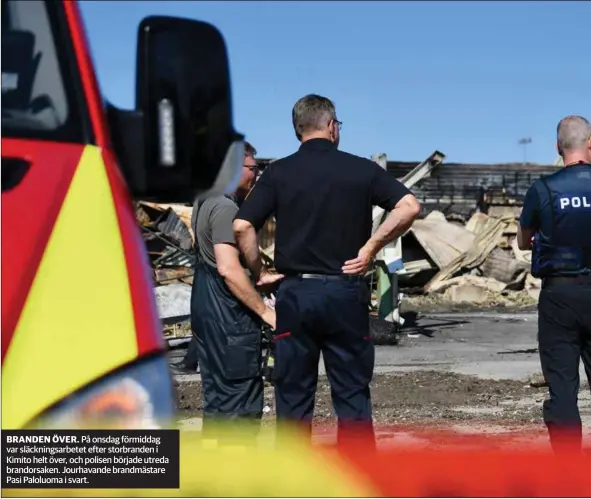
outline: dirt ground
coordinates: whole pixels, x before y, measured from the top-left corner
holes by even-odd
[[[372,395],[375,421],[377,425],[402,424],[414,422],[432,425],[461,422],[511,424],[541,424],[541,404],[545,397],[547,388],[532,388],[528,382],[512,380],[488,380],[470,376],[434,371],[416,371],[412,372],[377,374],[372,384]],[[202,407],[200,381],[177,383],[180,417],[200,415]],[[315,422],[323,425],[334,421],[329,385],[325,377],[320,376],[315,407]],[[275,416],[272,387],[267,387],[265,391],[265,405],[268,411],[263,418],[268,421],[273,421]]]
[[[532,388],[529,383],[512,380],[483,380],[476,377],[431,371],[417,371],[410,373],[376,375],[372,386],[372,391],[377,444],[385,449],[395,445],[433,449],[472,448],[484,445],[489,449],[504,449],[509,446],[549,448],[546,432],[541,416],[542,402],[546,395],[546,387]],[[320,377],[317,395],[313,431],[313,442],[319,446],[334,443],[336,436],[336,419],[333,414],[330,391],[326,378]],[[180,419],[181,427],[191,429],[193,425],[189,423],[201,415],[201,391],[199,382],[178,384]],[[263,417],[263,430],[272,430],[275,425],[275,416],[272,387],[265,390],[265,413]],[[586,446],[591,443],[591,435],[588,430],[591,419],[591,400],[588,387],[583,387],[581,395],[581,410],[584,421],[587,425]],[[474,437],[480,439],[476,445]]]
[[[419,294],[409,294],[404,297],[401,307],[401,312],[413,312],[425,314],[454,312],[457,313],[491,311],[522,313],[535,311],[537,307],[537,300],[530,295],[524,290],[520,291],[511,291],[503,293],[487,291],[486,303],[470,303],[466,302],[456,303],[452,302],[449,297],[449,292],[425,295]]]
[[[537,319],[535,313],[514,313],[506,309],[495,311],[450,313],[448,308],[445,313],[426,313],[406,312],[407,322],[394,341],[383,341],[376,348],[376,366],[372,389],[372,397],[376,427],[389,435],[383,438],[392,440],[388,428],[416,435],[416,431],[438,429],[457,433],[498,435],[517,432],[546,438],[542,417],[542,404],[548,393],[541,376],[536,341]],[[198,374],[176,377],[180,424],[187,424],[200,418],[202,408],[200,379]],[[335,422],[329,388],[321,361],[315,412],[315,433],[334,436]],[[588,431],[591,425],[591,394],[584,376],[581,380],[580,403],[581,414]],[[265,426],[273,426],[275,413],[272,387],[265,389]],[[380,336],[392,339],[393,334],[381,330]],[[184,352],[178,351],[171,356],[180,357]]]

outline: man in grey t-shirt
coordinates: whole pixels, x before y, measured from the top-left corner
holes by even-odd
[[[261,326],[263,321],[275,329],[275,312],[266,306],[242,264],[233,231],[233,221],[239,206],[254,184],[257,170],[254,148],[246,142],[243,173],[239,186],[233,195],[219,196],[196,202],[193,210],[192,223],[196,241],[197,263],[191,300],[191,322],[198,341],[197,347],[198,359],[201,372],[204,401],[204,432],[208,434],[213,419],[237,420],[260,423],[263,407],[263,380],[261,374]],[[280,277],[264,275],[258,284],[269,284]]]
[[[238,209],[237,198],[235,194],[231,196],[218,196],[202,201],[198,209],[194,207],[192,220],[196,239],[198,242],[201,256],[205,262],[211,266],[216,267],[217,265],[214,248],[216,244],[235,244],[232,224]],[[197,213],[199,213],[199,217],[197,220]]]

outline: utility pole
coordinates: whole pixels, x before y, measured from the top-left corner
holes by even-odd
[[[519,145],[523,146],[523,165],[525,165],[527,161],[527,145],[531,143],[532,139],[528,137],[529,138],[523,138],[518,141]]]

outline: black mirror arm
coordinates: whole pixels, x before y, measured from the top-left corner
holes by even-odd
[[[147,173],[145,165],[144,122],[144,117],[142,111],[128,110],[122,110],[107,102],[106,113],[111,134],[111,140],[118,162],[131,194],[135,198],[143,198],[148,186],[146,177]]]

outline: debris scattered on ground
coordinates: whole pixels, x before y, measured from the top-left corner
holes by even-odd
[[[167,340],[190,337],[191,331],[187,323],[190,317],[190,298],[195,266],[195,256],[193,248],[195,238],[191,225],[192,205],[174,204],[161,204],[141,201],[136,204],[136,218],[141,227],[151,265],[155,296],[160,320],[164,323],[164,335]],[[273,244],[261,251],[267,264],[272,264],[274,245]]]
[[[181,321],[190,315],[190,300],[192,287],[189,284],[175,284],[159,286],[155,287],[154,290],[159,317],[170,323],[176,319]]]
[[[533,387],[534,388],[539,388],[548,386],[548,384],[543,374],[541,373],[535,373],[537,374],[531,376],[528,381],[529,386]]]
[[[192,206],[179,204],[160,204],[141,201],[136,204],[136,218],[141,228],[144,241],[151,264],[154,293],[159,316],[163,324],[164,336],[170,346],[180,341],[184,341],[191,336],[190,320],[190,296],[194,273],[195,257],[193,249],[194,235],[191,226],[191,218]]]
[[[511,199],[511,205],[489,205],[475,202],[471,212],[465,210],[461,213],[433,211],[414,223],[412,227],[400,240],[404,271],[399,273],[398,284],[403,295],[402,310],[425,311],[471,307],[475,309],[508,308],[524,309],[533,307],[539,297],[541,282],[530,275],[531,251],[518,250],[516,239],[518,218],[521,210],[519,199]],[[194,236],[191,226],[192,206],[183,204],[160,204],[141,201],[136,204],[136,216],[141,226],[151,263],[157,299],[166,305],[159,305],[162,319],[174,315],[161,310],[169,307],[173,296],[181,296],[170,290],[157,289],[164,286],[191,286],[193,279],[195,258],[192,248]],[[445,155],[436,151],[430,157],[399,179],[420,192],[421,186],[439,166]],[[267,266],[273,267],[274,247],[274,223],[269,223],[260,234],[261,253]],[[188,315],[188,298],[183,295],[184,303],[175,304],[175,308],[184,308]]]
[[[191,225],[192,205],[178,204],[162,204],[147,202],[138,202],[139,207],[143,210],[150,209],[155,211],[162,215],[165,223],[161,229],[164,232],[171,233],[171,227],[174,227],[177,223],[177,218],[187,229],[186,233],[182,228],[179,228],[179,234],[183,236],[188,232],[191,239],[191,244],[194,240],[194,235]],[[185,247],[185,249],[189,249],[190,247]],[[166,222],[170,225],[167,227]]]
[[[190,323],[187,321],[179,323],[164,324],[164,330],[164,335],[165,339],[169,339],[186,338],[190,337],[192,333]]]
[[[136,218],[140,224],[153,272],[153,278],[155,286],[184,283],[190,285],[192,281],[194,262],[194,256],[192,248],[194,239],[190,221],[192,207],[183,205],[161,205],[153,203],[139,202],[136,206]]]
[[[402,244],[408,246],[413,259],[405,262],[405,275],[401,282],[401,287],[411,279],[416,286],[422,272],[425,276],[418,292],[426,295],[441,294],[452,303],[467,303],[493,305],[493,302],[524,304],[534,303],[539,294],[540,281],[530,275],[531,251],[522,251],[517,248],[515,215],[502,212],[500,219],[476,211],[464,226],[449,220],[440,212],[433,212],[423,220],[417,221],[409,232],[403,237]],[[425,260],[430,264],[428,269],[425,264]]]
[[[525,291],[513,291],[509,293],[499,293],[486,289],[486,299],[484,303],[466,302],[453,302],[451,296],[451,286],[445,292],[428,294],[414,294],[406,296],[403,301],[401,307],[402,312],[434,313],[463,312],[473,312],[486,310],[495,311],[531,312],[536,310],[537,301],[533,298]]]

